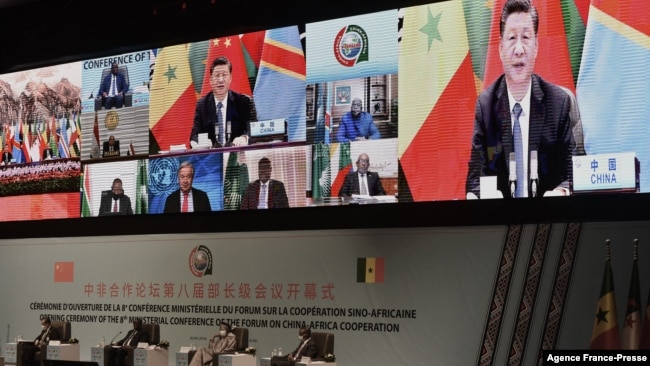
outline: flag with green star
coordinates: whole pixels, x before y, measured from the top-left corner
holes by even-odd
[[[357,258],[357,283],[384,283],[384,257],[367,257],[365,258]]]
[[[170,145],[189,144],[189,136],[192,126],[195,106],[197,99],[192,79],[188,57],[188,45],[182,44],[166,47],[159,50],[155,65],[150,94],[149,124],[150,132],[150,154],[158,154],[158,150],[169,150]]]
[[[467,173],[474,109],[477,93],[465,23],[464,9],[462,1],[449,1],[407,8],[404,11],[404,22],[400,52],[398,89],[400,94],[400,103],[409,106],[399,110],[398,144],[401,172],[400,191],[409,191],[413,201],[449,200],[466,198],[464,184]]]
[[[606,263],[601,287],[600,296],[596,308],[593,325],[592,335],[589,349],[604,350],[620,349],[620,344],[619,331],[617,318],[616,303],[614,289],[613,273],[611,267],[609,254]]]

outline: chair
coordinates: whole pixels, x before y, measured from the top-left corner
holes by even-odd
[[[148,340],[148,344],[153,345],[151,344],[157,345],[160,341],[160,328],[159,324],[149,323],[151,324],[142,324],[141,330],[147,333],[149,338]],[[126,360],[126,366],[134,366],[134,349],[130,347],[127,351]],[[104,348],[104,366],[115,366],[109,364],[109,359],[112,346],[107,344]]]
[[[311,337],[318,347],[318,353],[315,359],[319,361],[324,361],[325,355],[330,354],[334,354],[334,333],[315,332],[311,332]]]
[[[51,327],[57,330],[60,336],[61,343],[66,343],[71,337],[71,322],[55,321],[51,321]],[[34,345],[34,341],[20,341],[17,346],[17,351],[16,358],[17,366],[23,366],[23,354],[27,349],[31,349]],[[47,345],[40,345],[39,349],[35,352],[34,356],[34,360],[39,361],[41,365],[45,365],[44,361],[46,358],[46,349]]]
[[[235,327],[230,331],[236,336],[237,344],[235,351],[227,352],[213,353],[213,365],[215,358],[218,362],[218,355],[223,354],[231,354],[235,352],[244,352],[248,346],[248,340],[249,336],[248,335],[249,333],[248,328]],[[197,351],[193,350],[188,352],[188,361],[190,363]]]
[[[129,87],[128,91],[124,95],[124,107],[132,107],[132,92],[130,88],[130,81],[129,76],[128,69],[126,65],[120,65],[118,68],[118,72],[124,75],[126,83]],[[96,95],[94,103],[95,105],[95,111],[100,111],[103,107],[104,101],[102,97],[98,91],[98,95]],[[100,82],[101,83],[107,75],[111,72],[111,68],[109,67],[103,70],[101,75]],[[99,87],[97,90],[99,91]]]

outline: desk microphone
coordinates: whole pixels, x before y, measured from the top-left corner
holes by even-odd
[[[537,197],[538,179],[538,155],[536,150],[532,150],[530,153],[530,177],[531,193],[532,197]]]
[[[231,121],[226,121],[225,132],[225,140],[224,145],[227,146],[229,145],[230,140],[232,132]]]
[[[122,331],[119,331],[118,334],[115,335],[112,339],[110,343],[112,345],[114,340],[121,334],[122,334]]]
[[[516,187],[516,156],[515,152],[511,152],[509,155],[509,180],[512,198],[516,197],[515,191]]]

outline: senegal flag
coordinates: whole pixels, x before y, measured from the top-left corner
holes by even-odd
[[[367,257],[365,258],[357,258],[357,283],[384,283],[384,257]]]
[[[590,349],[601,350],[611,350],[620,348],[619,328],[618,327],[613,275],[609,255],[609,242],[607,251],[608,251],[602,283],[600,295],[596,308],[596,312],[594,316],[592,335],[590,345]]]

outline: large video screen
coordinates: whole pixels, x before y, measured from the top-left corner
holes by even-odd
[[[650,131],[646,127],[650,106],[646,99],[650,85],[645,67],[650,56],[648,19],[634,16],[633,2],[535,1],[535,9],[507,9],[505,0],[489,3],[453,0],[219,37],[194,42],[117,54],[108,49],[103,57],[0,75],[0,116],[2,147],[0,203],[13,209],[0,211],[0,221],[192,212],[437,201],[556,197],[604,192],[650,193],[650,178],[640,173],[650,169]]]

